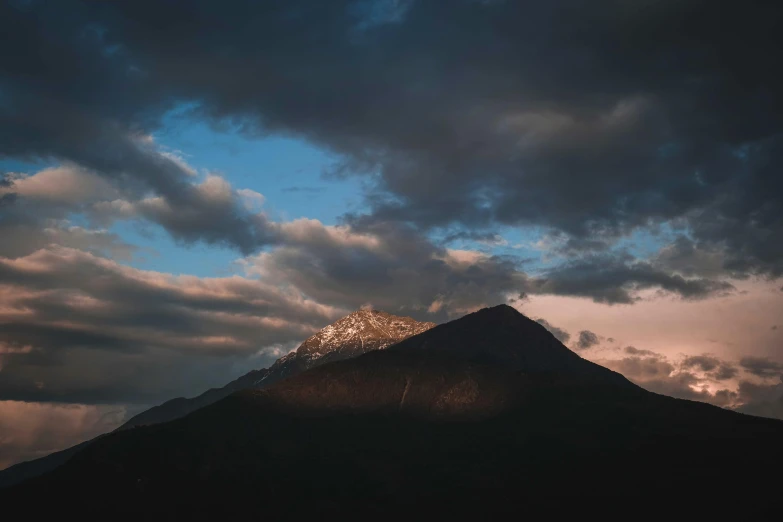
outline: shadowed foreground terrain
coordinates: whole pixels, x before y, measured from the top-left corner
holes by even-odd
[[[268,520],[316,518],[325,516],[424,519],[474,519],[503,512],[518,518],[540,511],[631,516],[684,509],[723,514],[736,509],[746,516],[765,516],[778,506],[779,479],[766,476],[780,471],[783,422],[741,415],[704,404],[669,398],[644,391],[613,372],[577,357],[537,324],[508,307],[500,305],[434,328],[388,349],[318,367],[263,390],[243,390],[176,421],[117,432],[93,442],[56,471],[0,492],[2,505],[36,516],[54,514],[106,520],[120,518],[222,519],[227,516],[245,516]]]

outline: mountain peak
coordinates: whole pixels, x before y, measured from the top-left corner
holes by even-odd
[[[381,349],[434,327],[435,323],[420,322],[408,317],[397,316],[378,310],[359,309],[327,326],[309,338],[296,351],[298,357],[318,358],[339,352],[347,357],[377,349]]]
[[[481,309],[456,320],[435,327],[413,338],[407,339],[394,346],[392,350],[419,350],[435,352],[480,363],[498,364],[504,367],[530,373],[544,373],[563,374],[634,387],[630,382],[619,374],[582,358],[560,342],[544,327],[508,305],[503,304]]]
[[[213,403],[238,390],[253,388],[262,389],[282,380],[326,363],[355,357],[371,351],[384,349],[398,342],[434,327],[434,323],[420,322],[408,317],[397,316],[378,310],[361,309],[353,312],[322,329],[302,343],[298,349],[280,358],[269,368],[252,371],[221,388],[210,390],[199,396],[191,399],[175,399],[137,415],[124,424],[123,428],[169,421],[183,416],[197,409]]]
[[[257,387],[265,387],[283,378],[297,374],[325,363],[352,358],[371,351],[384,349],[399,342],[428,330],[437,325],[429,322],[420,322],[408,317],[397,316],[378,310],[359,309],[322,329],[304,341],[296,351],[292,352],[275,362],[264,376],[253,384]]]
[[[348,315],[351,316],[358,316],[377,315],[381,314],[392,315],[378,309],[368,308],[360,308]]]
[[[513,307],[507,304],[501,304],[483,308],[472,314],[467,315],[481,314],[482,316],[505,317],[522,317],[526,319],[528,318],[526,316]]]
[[[519,314],[521,312],[519,312],[513,307],[505,303],[501,303],[501,304],[491,306],[480,309],[479,311],[486,310],[490,310],[499,311],[508,310],[513,311]]]

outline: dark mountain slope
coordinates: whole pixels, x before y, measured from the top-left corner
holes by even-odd
[[[23,509],[37,517],[54,512],[88,519],[149,518],[223,519],[230,516],[277,520],[321,519],[325,517],[389,519],[481,520],[502,514],[516,518],[566,512],[583,516],[635,516],[657,512],[682,515],[696,508],[701,516],[741,509],[744,517],[765,516],[777,509],[778,480],[766,475],[783,464],[783,423],[730,412],[709,405],[660,396],[626,384],[605,373],[579,370],[580,362],[556,363],[545,354],[567,361],[556,346],[548,352],[538,343],[500,334],[482,349],[470,349],[464,342],[477,316],[485,327],[499,333],[527,328],[527,318],[510,316],[506,310],[489,309],[448,324],[394,348],[318,367],[263,390],[244,390],[174,422],[117,432],[98,440],[54,472],[0,493],[0,502],[9,509]],[[506,361],[536,361],[538,372]],[[512,351],[541,349],[535,356],[514,356]]]
[[[528,318],[510,306],[500,305],[483,309],[446,324],[435,327],[423,333],[396,344],[392,349],[418,351],[441,352],[475,362],[500,365],[506,368],[520,370],[527,373],[559,373],[610,383],[629,388],[637,387],[620,374],[582,358],[565,346],[540,324]]]
[[[65,463],[74,455],[79,451],[97,439],[91,439],[61,451],[55,452],[40,458],[19,463],[0,471],[0,488],[4,488],[43,474],[49,472]]]

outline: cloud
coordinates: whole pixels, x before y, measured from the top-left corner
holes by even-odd
[[[0,247],[0,255],[25,255],[46,245],[50,240],[64,246],[76,246],[84,243],[84,237],[68,239],[62,236],[74,236],[74,227],[68,230],[67,221],[72,215],[83,215],[92,225],[109,226],[117,220],[145,220],[159,225],[175,239],[185,243],[202,242],[221,245],[248,253],[277,242],[273,225],[261,211],[263,195],[248,189],[235,190],[223,177],[208,173],[200,182],[195,178],[183,182],[184,199],[180,193],[172,196],[154,195],[123,188],[114,180],[108,180],[93,171],[75,166],[61,166],[42,170],[32,175],[5,176],[8,183],[0,188],[0,196],[14,198],[6,205],[5,214],[0,220],[0,228],[7,239]],[[93,229],[93,239],[100,240]],[[89,231],[79,226],[78,230]],[[122,257],[128,258],[127,251]]]
[[[725,261],[726,252],[716,247],[706,251],[686,236],[677,236],[674,241],[660,249],[653,259],[652,264],[660,269],[675,272],[687,277],[713,277],[722,275],[726,272]]]
[[[754,375],[761,377],[776,377],[783,374],[783,364],[766,357],[760,357],[748,356],[740,359],[740,366],[746,371]]]
[[[562,343],[567,343],[571,337],[568,332],[551,324],[543,318],[540,318],[535,320],[547,329],[551,333]]]
[[[62,165],[57,167],[46,168],[33,175],[7,175],[6,180],[8,184],[4,187],[0,187],[0,194],[9,193],[14,193],[22,197],[57,205],[78,205],[116,197],[120,194],[111,183],[92,172],[73,165]]]
[[[746,380],[740,381],[738,392],[743,405],[738,408],[738,411],[753,415],[783,419],[783,381],[772,385],[754,383]]]
[[[489,246],[505,246],[509,243],[501,235],[491,232],[483,232],[460,230],[462,231],[453,232],[445,236],[442,241],[445,244],[451,243],[457,241],[470,241],[480,243]]]
[[[609,304],[631,304],[638,299],[638,292],[646,289],[657,288],[685,299],[699,299],[727,293],[735,289],[729,282],[697,278],[686,278],[678,274],[673,274],[656,269],[651,263],[630,260],[625,256],[612,256],[602,255],[586,257],[564,263],[546,271],[533,282],[532,293],[567,295],[587,297],[597,302]]]
[[[185,243],[202,242],[236,248],[246,255],[261,248],[275,243],[280,239],[275,236],[274,225],[263,213],[257,212],[264,199],[262,195],[249,189],[234,190],[224,178],[209,174],[201,183],[188,185],[189,194],[186,200],[161,196],[153,196],[134,201],[116,200],[97,204],[95,210],[108,220],[120,217],[125,219],[142,218],[160,225],[176,239]]]
[[[696,355],[687,357],[680,363],[680,367],[686,369],[697,369],[705,373],[712,378],[719,380],[726,380],[731,379],[737,376],[739,372],[735,366],[728,364],[713,356],[709,355]]]
[[[585,350],[599,344],[600,342],[598,335],[588,330],[583,330],[579,332],[579,337],[575,345],[576,348],[580,350]]]
[[[35,459],[56,451],[72,446],[118,427],[126,417],[127,407],[123,405],[93,405],[42,403],[34,403],[3,400],[0,404],[0,470],[18,462]]]
[[[117,234],[104,229],[91,229],[72,225],[66,220],[41,219],[43,220],[19,221],[5,225],[0,223],[0,232],[3,236],[3,240],[0,244],[0,256],[5,256],[11,258],[28,255],[38,250],[54,245],[80,249],[92,253],[109,256],[119,261],[128,261],[136,257],[143,250],[125,241]]]
[[[542,227],[578,242],[608,245],[635,229],[676,222],[687,230],[699,253],[684,261],[682,252],[665,252],[660,260],[687,277],[716,273],[782,275],[780,178],[780,111],[783,77],[768,65],[781,55],[773,5],[757,5],[740,11],[715,5],[705,17],[701,1],[661,2],[639,11],[612,2],[597,6],[571,1],[556,6],[510,2],[391,2],[395,9],[357,11],[355,0],[267,2],[217,11],[192,5],[186,22],[177,7],[143,0],[98,7],[59,3],[13,3],[1,8],[2,31],[20,52],[3,57],[4,83],[0,130],[3,155],[18,158],[41,157],[68,160],[123,185],[147,187],[179,209],[199,205],[202,195],[188,183],[189,169],[147,140],[169,109],[187,100],[193,114],[252,136],[280,133],[303,137],[336,153],[344,162],[332,175],[365,175],[371,183],[366,220],[404,222],[423,229],[458,226],[473,230],[497,224]],[[218,230],[227,242],[246,253],[259,246],[252,221],[226,205],[214,213],[215,228],[203,238],[212,243]],[[714,283],[686,283],[636,268],[640,283],[668,286],[688,297],[723,290]],[[629,300],[623,293],[602,297],[609,302]],[[730,31],[714,21],[731,20]],[[194,234],[181,232],[181,239],[191,241]]]
[[[704,380],[694,373],[688,370],[688,366],[678,365],[672,362],[662,355],[646,350],[638,350],[632,347],[626,347],[625,352],[634,355],[618,359],[603,359],[597,362],[624,375],[633,382],[648,390],[653,392],[678,398],[700,401],[726,407],[736,406],[738,400],[738,393],[726,388],[712,392],[704,386]]]
[[[214,385],[223,385],[232,376],[272,362],[270,348],[283,344],[292,347],[318,329],[346,313],[346,309],[319,304],[293,289],[243,277],[202,278],[139,270],[78,250],[53,246],[16,259],[0,258],[0,343],[5,347],[2,354],[3,367],[0,373],[0,394],[6,399],[89,403],[104,402],[134,402],[151,403],[185,394],[192,395]]]
[[[509,293],[519,294],[528,284],[526,275],[521,272],[513,259],[487,255],[476,251],[448,249],[436,246],[412,228],[385,224],[364,228],[325,226],[314,220],[299,220],[281,224],[278,231],[284,242],[281,246],[248,258],[244,262],[247,273],[271,281],[284,281],[321,303],[357,309],[370,299],[376,307],[393,312],[403,312],[422,318],[441,320],[499,302],[505,302]]]
[[[636,356],[625,358],[608,363],[608,366],[618,371],[627,377],[633,380],[639,380],[646,383],[656,380],[670,377],[675,370],[675,366],[664,358],[659,356]]]
[[[601,359],[596,362],[621,373],[637,384],[650,391],[679,398],[702,401],[754,415],[783,419],[783,366],[767,358],[747,357],[742,358],[738,367],[733,363],[709,354],[687,356],[678,361],[673,361],[661,354],[648,350],[642,350],[629,346],[622,351],[631,356],[618,359]],[[750,376],[776,379],[776,383],[759,382],[749,379]]]
[[[646,357],[659,358],[664,357],[657,353],[650,350],[638,349],[632,346],[626,346],[623,350],[625,353],[633,355]]]
[[[44,208],[48,205],[83,205],[93,198],[122,201],[141,199],[140,209],[181,241],[228,245],[245,253],[257,250],[267,242],[260,219],[248,210],[235,198],[221,199],[219,183],[211,176],[199,185],[191,183],[195,172],[180,156],[157,147],[149,132],[174,102],[162,87],[146,88],[146,83],[121,53],[103,53],[107,46],[93,21],[88,20],[84,9],[63,5],[50,9],[34,4],[3,6],[0,16],[3,31],[22,48],[35,48],[38,58],[34,70],[23,59],[24,51],[13,57],[3,57],[4,79],[0,115],[0,156],[24,159],[56,159],[67,165],[44,170],[33,176],[15,177],[11,186],[1,190]],[[39,34],[46,33],[46,38],[33,37],[31,31]]]
[[[259,212],[265,201],[265,197],[261,194],[250,189],[240,189],[236,191],[246,209],[250,212]]]
[[[93,229],[71,225],[68,219],[72,213],[83,211],[95,202],[116,197],[120,194],[107,181],[88,171],[71,165],[44,169],[32,175],[9,174],[5,176],[5,183],[0,186],[0,197],[7,199],[0,217],[0,233],[3,237],[0,247],[0,256],[15,257],[25,255],[54,243],[83,249],[95,252],[109,253],[125,260],[130,259],[137,249],[114,234],[102,229]]]
[[[29,3],[2,6],[2,29],[21,51],[2,59],[6,73],[0,117],[0,155],[16,158],[55,158],[123,193],[98,205],[107,216],[145,218],[163,226],[177,241],[225,245],[250,255],[282,240],[260,209],[260,195],[232,189],[216,175],[194,183],[194,171],[178,153],[159,148],[151,137],[167,112],[184,106],[184,114],[254,137],[276,133],[295,135],[332,150],[343,162],[330,174],[367,176],[367,214],[344,215],[344,223],[356,227],[409,226],[422,233],[443,228],[451,239],[483,240],[497,247],[506,240],[485,231],[497,225],[532,227],[565,241],[558,254],[575,260],[546,270],[526,292],[584,296],[605,303],[634,303],[640,290],[653,288],[694,300],[732,291],[724,276],[781,275],[781,203],[776,199],[779,123],[768,109],[780,101],[779,77],[759,57],[768,53],[763,13],[750,9],[730,14],[735,30],[718,32],[700,12],[698,2],[662,3],[643,15],[613,4],[597,7],[571,3],[559,7],[473,2],[450,6],[429,0],[411,2],[392,17],[356,10],[355,1],[319,2],[296,0],[214,12],[194,5],[185,24],[177,9],[146,1],[95,7]],[[634,230],[654,227],[670,222],[687,231],[650,261],[632,259],[610,247]],[[731,49],[729,61],[718,66],[700,58],[697,41],[716,49]],[[669,30],[673,21],[688,20],[695,39],[682,39]],[[29,182],[15,197],[46,196]],[[739,70],[755,80],[740,85],[731,79]],[[571,38],[583,25],[590,27],[590,38]],[[215,48],[230,50],[231,60],[216,56]],[[25,61],[26,50],[35,50],[36,62]],[[635,45],[641,34],[655,45]],[[763,110],[749,100],[766,100]],[[190,46],[170,45],[174,37]],[[669,63],[666,74],[655,68]]]

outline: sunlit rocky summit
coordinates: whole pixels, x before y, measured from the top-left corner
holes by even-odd
[[[324,328],[306,340],[296,351],[280,360],[277,364],[289,359],[298,359],[316,361],[320,364],[325,362],[353,357],[371,351],[385,348],[434,327],[436,323],[426,322],[419,322],[409,317],[401,317],[377,310],[359,310]]]

